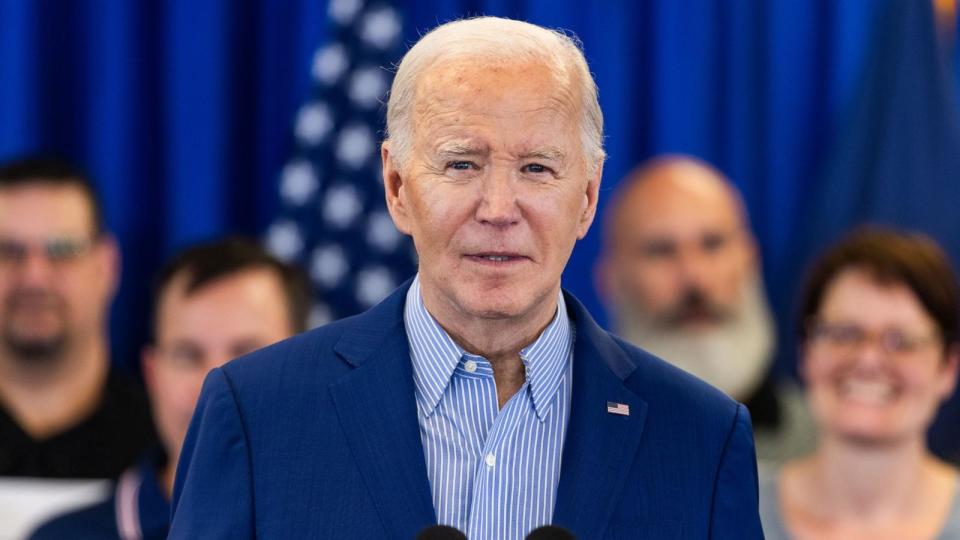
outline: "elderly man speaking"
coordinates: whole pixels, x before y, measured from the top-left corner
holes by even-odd
[[[388,138],[381,147],[387,204],[397,228],[413,237],[420,259],[418,276],[369,312],[309,332],[217,368],[207,377],[178,468],[171,538],[410,538],[435,523],[456,527],[472,539],[521,539],[538,527],[553,523],[581,538],[762,538],[757,511],[756,474],[749,416],[744,408],[709,386],[599,329],[576,298],[560,290],[561,274],[576,241],[585,235],[595,215],[603,161],[602,122],[596,88],[579,47],[566,35],[521,22],[491,17],[446,23],[423,37],[405,56],[395,76],[388,106]]]

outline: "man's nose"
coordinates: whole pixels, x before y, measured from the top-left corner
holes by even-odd
[[[712,270],[704,255],[698,249],[679,249],[678,260],[678,272],[683,282],[691,285],[695,285],[702,288],[708,284]]]
[[[46,254],[39,250],[28,249],[24,255],[18,266],[19,280],[24,284],[48,284],[52,278],[54,271],[53,266]]]
[[[477,220],[483,223],[501,227],[515,224],[520,221],[521,215],[518,203],[515,181],[510,172],[493,168],[490,173],[481,180],[480,194],[481,198],[476,214]]]

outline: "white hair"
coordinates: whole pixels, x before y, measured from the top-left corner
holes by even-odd
[[[589,173],[595,173],[605,158],[603,147],[603,118],[598,100],[597,89],[578,41],[574,36],[521,21],[494,17],[481,17],[445,23],[426,34],[406,53],[399,65],[393,81],[387,108],[387,136],[397,168],[403,168],[409,157],[413,140],[412,113],[418,79],[433,65],[439,61],[469,58],[494,63],[509,63],[539,61],[546,65],[580,97],[580,117],[581,139]]]

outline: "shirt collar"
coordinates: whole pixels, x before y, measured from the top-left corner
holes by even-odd
[[[432,415],[449,385],[454,372],[466,353],[446,332],[426,309],[422,297],[418,276],[416,275],[407,293],[404,314],[404,319],[410,349],[417,400],[421,413],[428,417]],[[556,315],[534,342],[521,350],[520,356],[526,370],[527,388],[538,418],[544,421],[560,388],[572,350],[572,335],[570,322],[566,312],[565,301],[561,292],[558,296]]]

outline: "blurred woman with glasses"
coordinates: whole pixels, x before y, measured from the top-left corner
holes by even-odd
[[[812,455],[786,463],[780,470],[762,474],[760,508],[767,539],[914,540],[960,538],[960,501],[957,496],[958,471],[933,456],[926,445],[926,433],[940,404],[955,390],[958,365],[958,285],[945,253],[930,238],[874,227],[858,229],[828,250],[813,265],[802,300],[801,353],[800,370],[819,432],[818,446]]]

